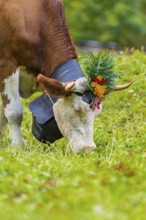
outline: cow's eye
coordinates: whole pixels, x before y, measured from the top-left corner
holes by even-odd
[[[77,113],[80,113],[81,111],[81,109],[77,108],[76,108],[73,110]]]

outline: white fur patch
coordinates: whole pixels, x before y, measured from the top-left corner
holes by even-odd
[[[55,103],[53,108],[54,112],[54,115],[57,122],[59,128],[64,137],[65,137],[69,140],[70,146],[72,150],[77,152],[82,149],[87,147],[91,148],[95,148],[96,146],[93,139],[93,129],[95,116],[101,112],[102,110],[102,105],[100,105],[100,109],[97,109],[99,110],[93,112],[87,103],[83,101],[81,97],[75,94],[72,95],[68,97],[61,98]]]
[[[5,85],[3,93],[3,95],[7,96],[9,102],[4,109],[4,112],[7,119],[11,126],[11,129],[12,141],[14,145],[23,145],[24,143],[24,142],[21,135],[20,128],[21,123],[22,119],[22,107],[19,94],[19,69],[17,69],[15,73],[14,73],[8,78],[4,80],[4,85]]]
[[[54,115],[59,128],[64,137],[65,137],[69,140],[70,146],[72,150],[77,152],[84,148],[95,148],[96,146],[93,139],[93,129],[95,116],[101,112],[102,110],[102,104],[99,105],[99,109],[95,110],[97,111],[92,111],[92,110],[88,104],[81,99],[83,98],[75,94],[72,95],[68,97],[66,97],[61,98],[53,105]],[[83,77],[75,81],[75,85],[73,89],[74,92],[79,92],[83,93],[87,90],[89,89],[88,84],[87,78]]]

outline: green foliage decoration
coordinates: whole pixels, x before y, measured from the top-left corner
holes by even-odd
[[[98,54],[94,54],[90,52],[85,55],[82,59],[83,59],[82,63],[83,63],[85,74],[88,80],[89,84],[90,87],[94,94],[94,89],[96,89],[96,86],[100,85],[100,89],[102,85],[103,86],[106,86],[105,90],[105,94],[109,93],[110,92],[112,87],[114,87],[116,78],[119,76],[114,70],[114,58],[111,53],[110,53],[106,51],[104,52],[99,52]]]

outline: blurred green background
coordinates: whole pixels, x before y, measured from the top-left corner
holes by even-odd
[[[142,46],[146,47],[146,0],[102,0],[72,0],[74,1],[66,0],[62,0],[64,4],[67,18],[67,22],[74,41],[77,42],[81,40],[92,40],[99,41],[103,43],[108,42],[115,42],[121,47],[135,47],[139,48]]]

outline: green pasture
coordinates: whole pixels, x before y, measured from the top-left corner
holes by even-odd
[[[36,96],[32,96],[29,100],[23,100],[24,118],[22,129],[23,136],[26,142],[26,148],[21,148],[11,147],[10,142],[9,129],[0,144],[0,220],[104,220],[146,220],[146,54],[138,50],[131,54],[127,52],[115,54],[115,69],[122,76],[118,79],[118,83],[125,83],[134,78],[134,83],[128,90],[111,93],[103,102],[103,112],[96,118],[94,126],[94,138],[97,146],[96,150],[89,154],[84,153],[74,154],[70,152],[68,142],[64,138],[56,142],[49,147],[47,145],[39,143],[31,134],[31,114],[27,107],[29,103]]]

